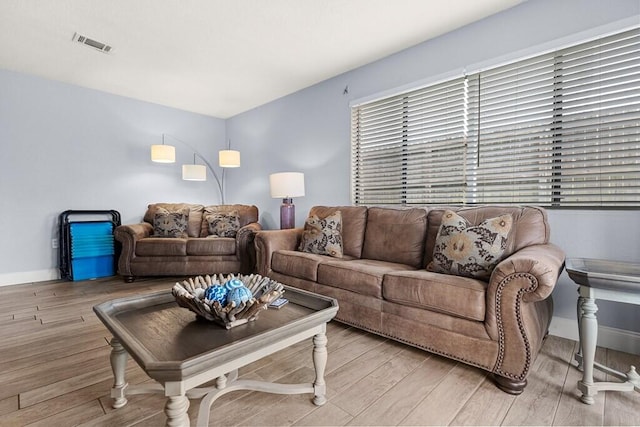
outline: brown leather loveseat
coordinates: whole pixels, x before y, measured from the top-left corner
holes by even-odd
[[[117,226],[114,236],[123,246],[118,263],[118,274],[122,275],[125,281],[130,282],[137,276],[171,276],[198,275],[218,273],[252,273],[255,268],[254,232],[261,229],[258,219],[258,207],[251,205],[223,205],[205,206],[196,204],[174,203],[158,203],[149,205],[142,223]],[[158,211],[167,214],[183,213],[186,229],[172,237],[159,237],[154,234],[154,223],[157,219]],[[234,237],[222,237],[211,235],[207,221],[212,215],[233,218],[237,229],[233,230]]]
[[[255,237],[258,273],[289,285],[336,298],[340,307],[336,320],[484,369],[492,373],[497,386],[508,393],[520,394],[526,386],[526,378],[547,334],[553,310],[551,293],[564,264],[564,252],[549,242],[549,227],[545,210],[535,207],[468,207],[391,209],[379,207],[329,207],[315,206],[308,215],[321,219],[333,216],[340,210],[341,222],[342,257],[304,252],[300,246],[304,229],[258,231]],[[500,217],[503,225],[510,225],[510,232],[503,238],[501,260],[484,279],[440,272],[432,264],[437,261],[447,263],[447,251],[466,251],[470,249],[463,240],[449,246],[440,244],[440,235],[446,241],[448,229],[455,231],[456,224],[439,229],[447,209],[455,213],[446,215],[474,228]],[[478,237],[495,237],[501,230]],[[434,259],[438,245],[438,260]]]

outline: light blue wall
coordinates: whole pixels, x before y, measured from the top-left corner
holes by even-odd
[[[310,207],[321,204],[333,205],[350,204],[350,102],[404,87],[439,79],[451,75],[515,59],[586,37],[618,28],[622,25],[640,24],[640,0],[530,0],[518,6],[458,30],[308,88],[227,120],[227,135],[243,153],[243,172],[246,176],[234,175],[229,182],[234,191],[233,198],[253,200],[260,208],[262,224],[267,228],[278,228],[280,200],[269,198],[268,174],[280,171],[300,171],[305,173],[307,196],[295,199],[298,226],[302,224]],[[596,257],[640,262],[640,211],[550,211],[549,215],[552,229],[552,241],[562,247],[569,257]],[[637,308],[627,305],[601,303],[599,317],[602,324],[629,330],[640,331]],[[557,316],[575,320],[576,287],[564,273],[554,293]],[[350,93],[342,94],[347,85]]]
[[[218,204],[218,194],[212,182],[187,182],[181,180],[181,164],[193,162],[192,151],[174,141],[167,140],[176,146],[177,160],[175,164],[158,164],[150,162],[150,145],[160,143],[162,133],[171,134],[190,144],[205,156],[213,157],[225,144],[225,124],[223,120],[177,110],[22,74],[0,70],[0,203],[4,227],[0,241],[0,284],[13,283],[23,277],[36,279],[57,268],[57,252],[51,248],[51,239],[56,237],[58,215],[65,210],[119,210],[123,223],[140,222],[148,203],[161,201]]]

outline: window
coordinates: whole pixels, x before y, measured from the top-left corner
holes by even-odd
[[[476,204],[499,203],[533,204],[552,207],[591,206],[608,207],[640,206],[640,29],[629,31],[390,97],[352,107],[352,198],[355,205],[386,204]]]

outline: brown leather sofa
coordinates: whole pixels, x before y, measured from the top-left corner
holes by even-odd
[[[311,209],[310,214],[322,218],[340,209],[342,216],[342,230],[343,258],[337,258],[298,251],[303,229],[259,231],[255,237],[258,273],[289,285],[336,298],[340,307],[336,320],[490,371],[498,387],[511,394],[520,394],[527,384],[526,378],[547,334],[553,310],[551,293],[564,264],[564,252],[549,242],[549,227],[545,210],[535,207],[498,207],[494,206],[463,208],[448,207],[474,225],[506,213],[512,215],[513,223],[502,260],[493,271],[488,281],[429,271],[424,268],[431,262],[444,208],[395,209],[375,207],[317,207]]]
[[[122,275],[126,282],[131,282],[138,276],[167,276],[198,275],[218,273],[252,273],[255,269],[255,256],[254,233],[261,229],[258,219],[258,207],[251,205],[227,205],[207,206],[192,204],[157,203],[149,205],[142,223],[117,226],[114,233],[115,239],[121,243],[122,248],[118,263],[118,274]],[[187,237],[154,237],[153,216],[159,208],[174,212],[188,207]],[[234,238],[228,237],[207,238],[208,232],[205,217],[207,213],[227,212],[238,211],[240,228]]]

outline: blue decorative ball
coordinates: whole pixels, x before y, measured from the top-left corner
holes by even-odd
[[[237,279],[229,279],[224,285],[225,288],[230,291],[235,288],[243,287],[245,286],[243,282],[241,280]]]
[[[205,291],[204,295],[207,300],[218,301],[223,307],[226,303],[229,290],[224,286],[218,285],[209,286]]]
[[[252,293],[248,288],[243,285],[233,288],[228,292],[227,299],[227,304],[235,303],[236,307],[240,305],[244,302],[249,301],[252,297]]]

